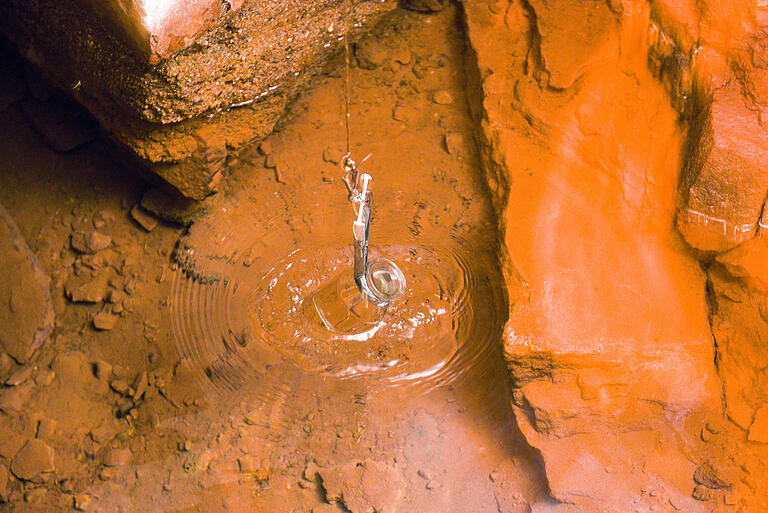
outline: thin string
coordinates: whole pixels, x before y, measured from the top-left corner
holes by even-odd
[[[347,19],[347,29],[344,35],[345,63],[345,124],[346,146],[346,155],[350,155],[350,66],[350,54],[349,35],[353,27],[351,23],[352,15],[352,0],[348,0]]]

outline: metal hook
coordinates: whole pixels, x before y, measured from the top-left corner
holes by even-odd
[[[340,167],[342,171],[342,178],[348,191],[348,199],[353,202],[353,204],[359,203],[360,190],[361,184],[359,180],[360,173],[359,164],[350,158],[350,153],[346,153],[340,160]],[[370,158],[372,154],[369,154],[361,160],[360,164],[362,164]],[[356,214],[357,212],[357,205],[354,205]]]

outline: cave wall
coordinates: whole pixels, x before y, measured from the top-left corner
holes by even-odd
[[[587,0],[502,0],[464,2],[471,51],[477,63],[477,84],[482,97],[476,104],[485,169],[501,224],[510,310],[503,341],[518,422],[529,443],[542,452],[553,498],[592,511],[628,511],[638,507],[705,512],[737,501],[732,491],[746,498],[763,494],[746,480],[718,488],[694,478],[715,451],[697,435],[727,413],[752,441],[765,435],[750,426],[762,419],[759,408],[765,403],[765,302],[759,286],[765,265],[761,221],[768,183],[764,114],[766,6],[756,2],[650,2]]]

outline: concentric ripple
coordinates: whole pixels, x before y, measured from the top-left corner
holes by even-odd
[[[173,285],[172,316],[181,354],[202,368],[215,385],[226,390],[237,389],[267,373],[272,366],[290,364],[300,371],[339,380],[368,380],[380,386],[414,386],[430,388],[453,383],[469,375],[481,373],[491,358],[498,358],[498,344],[505,307],[496,266],[485,255],[468,255],[461,240],[448,235],[441,246],[421,239],[417,243],[385,246],[372,249],[372,258],[383,256],[396,262],[406,276],[407,292],[389,307],[374,328],[357,337],[331,332],[306,314],[303,301],[334,278],[352,280],[352,248],[339,244],[313,245],[313,239],[292,245],[298,248],[281,254],[259,237],[255,242],[244,235],[209,233],[202,238],[198,232],[196,239],[211,241],[203,246],[182,238],[176,253],[177,269]]]

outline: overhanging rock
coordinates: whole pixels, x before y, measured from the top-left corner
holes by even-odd
[[[137,0],[98,2],[90,0],[9,0],[0,4],[0,28],[18,47],[24,56],[42,68],[49,79],[87,107],[109,134],[148,167],[190,198],[200,199],[213,192],[221,178],[228,152],[271,132],[286,103],[342,45],[344,33],[352,39],[378,21],[382,15],[396,7],[395,0]]]

